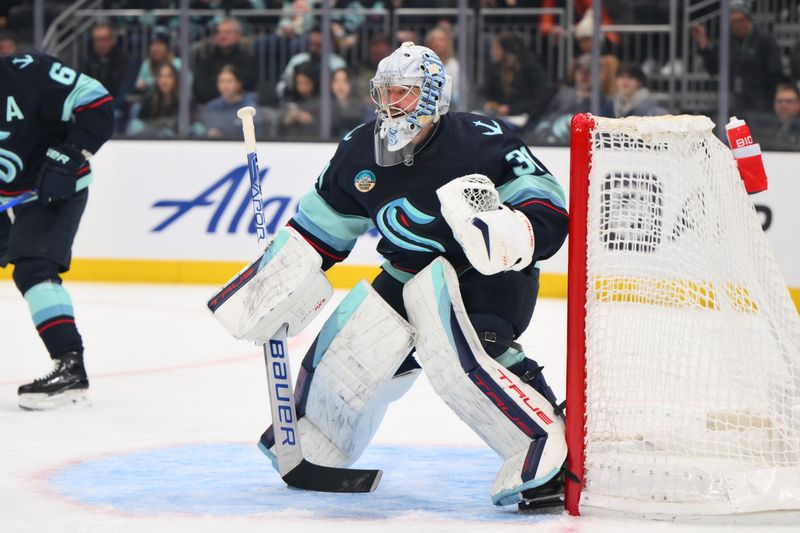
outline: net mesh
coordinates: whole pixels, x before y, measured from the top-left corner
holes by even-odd
[[[585,488],[581,495],[583,505],[661,512],[727,513],[800,508],[800,320],[728,148],[711,135],[712,123],[705,117],[639,117],[619,120],[597,119],[592,141],[587,231]]]

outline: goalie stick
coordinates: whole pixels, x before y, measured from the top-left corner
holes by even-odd
[[[349,493],[370,492],[376,489],[382,476],[382,470],[365,470],[329,467],[307,461],[303,456],[293,396],[292,374],[290,369],[287,339],[288,325],[284,323],[263,347],[267,374],[277,462],[280,475],[289,486],[301,489],[324,492],[342,492]],[[260,252],[267,246],[267,231],[264,217],[256,149],[254,122],[255,108],[248,106],[237,110],[237,116],[241,119],[247,155],[248,169],[251,185],[251,198],[255,216],[256,231]]]
[[[37,198],[37,191],[28,191],[12,199],[7,202],[0,205],[0,213],[1,213],[18,205]]]

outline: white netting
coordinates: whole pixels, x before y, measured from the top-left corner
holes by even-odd
[[[800,321],[751,201],[744,189],[730,151],[711,134],[712,123],[705,117],[640,117],[620,120],[597,119],[592,141],[587,234],[586,369],[586,485],[580,505],[645,513],[711,514],[800,509]]]

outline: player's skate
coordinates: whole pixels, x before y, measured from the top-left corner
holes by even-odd
[[[52,409],[64,406],[86,403],[86,392],[89,386],[88,379],[83,364],[82,356],[75,352],[62,355],[54,360],[54,369],[49,374],[30,383],[20,386],[18,390],[20,407],[27,410],[43,410]]]

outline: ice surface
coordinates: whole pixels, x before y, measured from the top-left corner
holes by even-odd
[[[16,386],[48,372],[51,366],[29,317],[27,307],[10,281],[0,284],[1,349],[0,372],[0,532],[35,531],[118,532],[137,531],[307,531],[316,533],[361,532],[505,531],[525,525],[540,532],[671,530],[728,531],[731,527],[642,522],[554,515],[524,516],[492,505],[488,493],[500,460],[437,398],[423,377],[405,397],[391,407],[375,440],[357,466],[385,469],[381,487],[370,495],[335,495],[304,492],[287,488],[254,445],[269,420],[261,349],[229,337],[203,306],[215,286],[128,285],[69,283],[78,323],[84,335],[92,406],[51,412],[24,412],[17,407]],[[564,395],[565,301],[541,299],[523,342],[545,371],[559,399]],[[294,371],[313,337],[309,333],[290,341]]]

